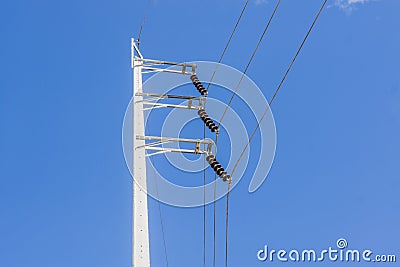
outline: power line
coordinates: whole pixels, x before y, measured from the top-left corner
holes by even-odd
[[[216,185],[217,175],[218,174],[214,173],[214,193],[213,210],[214,214],[213,215],[214,220],[213,221],[213,267],[217,266],[216,265],[216,189],[217,191]],[[215,143],[217,147],[218,141],[218,133],[216,133],[215,138]],[[216,150],[215,155],[216,157],[217,152]]]
[[[276,90],[262,116],[258,122],[248,141],[242,151],[232,171],[232,176],[235,171],[239,163],[255,134],[259,128],[262,121],[270,109],[270,107],[275,99],[292,67],[310,34],[320,15],[327,1],[328,0],[324,0],[324,1],[321,7],[303,40],[296,53],[292,60]]]
[[[257,44],[249,61],[248,62],[246,67],[242,74],[242,75],[230,99],[219,121],[219,125],[220,127],[221,123],[225,116],[228,109],[229,109],[231,102],[232,104],[233,99],[237,92],[241,84],[241,83],[249,68],[263,39],[268,29],[277,10],[282,0],[278,0],[278,1],[275,7],[261,36]]]
[[[284,75],[268,105],[257,125],[245,146],[240,155],[231,173],[233,175],[240,161],[254,136],[266,114],[267,114],[271,106],[286,78],[298,56],[305,43],[308,38],[322,11],[326,4],[327,0],[324,1],[308,31],[297,51]],[[228,229],[229,204],[230,186],[230,182],[228,185],[228,189],[226,207],[226,238],[228,241]],[[228,266],[228,249],[226,248],[226,266]],[[226,242],[226,247],[229,245],[227,240]]]
[[[228,40],[218,61],[218,63],[215,68],[209,82],[207,86],[207,91],[208,91],[212,83],[219,66],[223,59],[231,42],[240,22],[247,7],[250,1],[251,0],[247,0],[244,5],[238,18]],[[217,266],[216,265],[216,183],[217,177],[216,179],[216,172],[214,175],[214,190],[213,213],[213,267]],[[204,267],[206,263],[206,253],[205,255],[206,247],[206,238],[205,234],[206,230],[205,223],[206,212],[205,203],[205,198],[204,201]],[[206,161],[204,159],[204,170],[203,168],[204,176],[204,199],[205,197],[206,170],[205,165]],[[218,145],[218,133],[216,133],[215,138],[215,144]],[[205,138],[205,127],[204,125],[204,140]]]
[[[226,211],[225,228],[225,234],[226,238],[225,241],[225,266],[228,267],[228,245],[229,237],[228,239],[229,230],[228,225],[229,227],[229,203],[231,184],[231,180],[229,180],[228,185],[228,187],[226,199]]]
[[[204,252],[203,259],[204,263],[204,267],[206,267],[206,160],[204,156],[203,165],[203,178],[204,184],[203,201],[204,199],[203,208],[203,242],[204,242],[203,246]],[[207,125],[203,124],[203,140],[205,140],[206,136],[206,126]]]
[[[222,61],[223,57],[224,57],[227,50],[236,31],[239,24],[246,9],[248,5],[250,0],[247,0],[242,10],[238,19],[237,20],[233,29],[226,45],[220,57],[217,65],[215,68],[210,80],[208,84],[207,89],[208,90],[212,82],[220,64]]]
[[[258,49],[261,44],[268,29],[272,21],[281,2],[281,0],[278,0],[265,28],[253,52],[251,57],[248,62],[246,67],[227,105],[220,120],[219,119],[219,123],[218,127],[220,126],[225,115],[233,100],[233,99],[237,92],[243,79],[251,64],[255,56]],[[225,232],[225,266],[228,267],[228,260],[229,252],[228,248],[229,242],[229,204],[231,184],[231,180],[230,182],[229,180],[228,185],[226,200],[226,205]]]

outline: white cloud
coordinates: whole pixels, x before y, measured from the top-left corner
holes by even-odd
[[[255,0],[255,4],[257,5],[264,4],[268,3],[268,0]]]
[[[338,7],[348,13],[350,13],[356,6],[360,4],[364,4],[373,1],[377,1],[375,0],[335,0],[334,5],[334,6]]]
[[[347,2],[350,4],[360,3],[364,3],[368,1],[369,0],[348,0]]]

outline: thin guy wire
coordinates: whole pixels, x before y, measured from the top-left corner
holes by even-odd
[[[166,243],[164,227],[162,216],[161,209],[160,201],[158,200],[157,200],[159,213],[160,220],[161,224],[161,228],[163,241],[164,251],[166,263],[166,267],[168,267],[169,266],[167,252]],[[158,183],[156,178],[155,180],[156,188],[157,198],[158,198],[159,193],[158,192]],[[153,170],[155,176],[155,171],[153,168]]]
[[[147,18],[150,5],[151,1],[152,0],[148,0],[147,3],[144,15],[142,21],[139,32],[138,37],[138,48],[140,48],[140,40],[142,39],[140,39],[143,29],[145,22]]]
[[[213,208],[214,216],[213,214],[214,219],[213,224],[213,262],[213,267],[217,266],[216,265],[216,185],[217,175],[214,171],[214,197]],[[215,136],[215,145],[217,148],[218,140],[218,133],[216,133]],[[217,156],[217,151],[216,149],[215,156]]]
[[[204,199],[203,208],[203,239],[204,245],[203,243],[204,249],[204,256],[203,254],[204,260],[204,267],[206,267],[206,160],[204,156],[203,155],[204,160],[203,161],[203,176],[204,184],[203,201]],[[206,126],[207,125],[203,124],[203,140],[205,140],[206,136]]]
[[[228,239],[229,230],[228,225],[229,227],[229,204],[230,194],[231,184],[231,180],[229,180],[228,183],[228,187],[226,199],[226,211],[225,230],[225,253],[225,267],[228,267],[228,251],[229,237]]]
[[[207,86],[207,90],[209,90],[209,88],[212,82],[222,60],[229,46],[239,24],[246,9],[248,5],[250,0],[247,0],[235,25],[233,30],[232,31],[227,43],[219,59],[218,63],[215,68],[210,80]]]
[[[161,227],[163,243],[165,258],[166,263],[166,267],[168,267],[169,266],[167,252],[166,243],[164,226],[162,214],[161,209],[161,205],[159,199],[158,201],[159,197],[158,183],[156,177],[156,173],[154,168],[152,168],[153,175],[154,181],[155,179],[156,191],[157,198],[156,201],[157,201],[159,214]],[[146,124],[147,131],[150,132],[149,127],[150,129],[150,121],[148,120]],[[151,162],[150,158],[149,159]]]
[[[266,33],[278,8],[282,0],[278,0],[278,1],[271,16],[270,17],[268,22],[264,30],[250,59],[235,89],[223,113],[220,120],[219,121],[219,127],[224,118],[228,109],[229,109],[231,102],[232,104],[233,99],[237,92],[251,64]]]
[[[319,11],[316,16],[307,33],[297,51],[283,77],[270,101],[268,106],[267,107],[250,137],[233,168],[232,173],[232,175],[235,171],[239,163],[255,134],[259,128],[261,123],[265,116],[268,112],[273,102],[281,88],[287,76],[290,71],[300,52],[312,30],[318,19],[327,1],[328,0],[324,0],[324,1]]]

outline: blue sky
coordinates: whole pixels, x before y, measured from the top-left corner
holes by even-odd
[[[25,266],[107,267],[129,266],[131,259],[131,178],[122,156],[121,131],[124,113],[131,96],[130,38],[137,35],[147,1],[80,1],[16,0],[3,2],[0,12],[1,57],[0,102],[0,213],[0,266],[14,267]],[[334,245],[338,238],[345,237],[352,248],[371,249],[379,253],[399,253],[399,216],[400,86],[399,73],[400,21],[398,14],[400,2],[391,0],[381,0],[355,4],[344,9],[330,0],[272,108],[277,129],[277,151],[272,169],[264,185],[252,195],[247,192],[250,176],[246,175],[232,193],[230,215],[230,266],[268,266],[256,260],[256,252],[266,244],[275,248],[321,249]],[[142,37],[142,52],[146,57],[173,61],[218,60],[244,1],[206,1],[153,1]],[[310,24],[322,1],[283,1],[248,74],[259,86],[266,97],[270,98]],[[165,230],[169,266],[202,266],[203,208],[185,209],[161,205]],[[252,1],[223,62],[240,70],[244,68],[273,8],[274,1]],[[149,200],[152,266],[165,266],[157,202]],[[222,266],[224,258],[224,201],[218,201],[217,266]],[[212,234],[210,230],[207,241],[207,265],[211,264],[212,248]],[[324,263],[324,267],[352,265],[341,263]],[[207,228],[212,229],[212,219],[208,217]],[[290,263],[274,263],[274,266],[284,266]],[[203,179],[200,173],[192,179]]]

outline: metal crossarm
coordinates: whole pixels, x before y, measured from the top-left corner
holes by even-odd
[[[134,102],[137,103],[142,102],[143,106],[147,106],[150,108],[144,108],[144,110],[150,110],[156,108],[177,108],[195,110],[200,110],[204,108],[205,102],[205,98],[188,96],[166,95],[143,93],[136,93],[135,96],[142,98]],[[188,101],[184,104],[159,103],[160,101],[165,99],[174,99],[186,100]]]
[[[136,136],[136,140],[153,141],[141,146],[136,148],[137,149],[144,148],[149,151],[157,151],[152,153],[149,153],[145,156],[152,156],[158,154],[174,152],[178,153],[201,154],[205,154],[207,155],[211,153],[214,142],[210,140],[189,139],[177,138],[160,137],[152,136]],[[183,149],[160,146],[168,143],[190,143],[194,144],[194,149]]]
[[[167,61],[148,59],[144,59],[134,40],[132,38],[132,45],[131,52],[132,56],[132,68],[137,67],[141,67],[143,70],[142,74],[154,72],[166,72],[180,74],[188,75],[192,75],[196,73],[196,69],[197,65],[190,63],[180,63]],[[179,70],[173,69],[168,68],[172,66],[176,66],[179,67]],[[136,64],[133,63],[136,60]]]
[[[139,96],[151,97],[160,98],[164,98],[181,99],[191,100],[198,99],[205,99],[201,97],[189,96],[185,96],[175,95],[163,94],[145,93],[137,93],[134,95]]]
[[[186,63],[179,63],[166,61],[147,59],[141,58],[136,59],[141,62],[141,66],[143,67],[143,74],[155,72],[165,72],[179,74],[187,75],[191,75],[195,74],[196,70],[196,64]],[[176,69],[171,69],[168,67],[173,66],[180,67]]]

